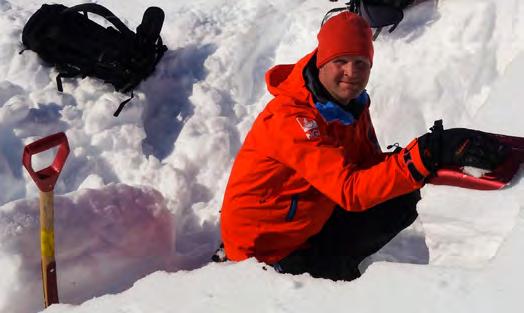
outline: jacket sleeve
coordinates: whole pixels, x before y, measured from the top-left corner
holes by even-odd
[[[416,141],[411,142],[401,153],[382,156],[383,160],[367,168],[362,168],[358,165],[349,163],[345,158],[343,148],[335,143],[334,139],[326,135],[326,124],[318,117],[307,111],[302,113],[286,113],[269,117],[261,126],[264,137],[258,140],[270,157],[293,169],[317,189],[343,208],[349,211],[363,211],[385,201],[420,188],[424,184],[424,179],[429,173],[422,164]],[[304,119],[311,122],[306,127],[297,119]]]

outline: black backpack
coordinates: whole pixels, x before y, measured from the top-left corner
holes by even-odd
[[[167,48],[162,42],[160,34],[164,19],[164,12],[159,7],[149,7],[145,12],[141,23],[137,28],[136,33],[132,31],[105,7],[92,3],[88,3],[75,6],[69,8],[60,4],[45,4],[36,12],[32,15],[24,27],[22,34],[22,40],[25,48],[35,51],[45,62],[55,67],[59,73],[56,80],[58,90],[63,92],[61,78],[80,76],[84,77],[89,76],[95,77],[113,85],[115,90],[125,93],[131,91],[131,98],[121,103],[113,116],[118,116],[124,106],[133,96],[132,90],[143,80],[154,71],[155,67]],[[98,15],[109,21],[113,25],[106,28],[88,18],[88,12]]]
[[[404,17],[403,10],[414,3],[416,0],[351,0],[345,4],[347,7],[335,8],[327,12],[322,22],[322,25],[333,13],[345,10],[361,15],[369,24],[371,28],[375,28],[377,29],[373,37],[373,41],[378,37],[383,27],[391,25],[389,32],[391,33],[398,25],[403,18]],[[338,0],[329,0],[332,2],[336,2]]]

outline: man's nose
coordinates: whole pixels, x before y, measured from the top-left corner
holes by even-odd
[[[344,70],[346,75],[350,76],[354,75],[358,75],[363,74],[366,70],[366,66],[361,63],[357,61],[350,61],[344,65]]]
[[[355,73],[356,69],[354,62],[347,62],[344,66],[343,68],[344,72],[345,75],[350,76]]]

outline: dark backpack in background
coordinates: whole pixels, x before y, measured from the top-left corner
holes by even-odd
[[[377,38],[384,26],[391,26],[389,32],[393,31],[404,17],[403,10],[409,6],[416,2],[416,0],[351,0],[345,3],[346,7],[335,8],[327,12],[322,22],[322,24],[334,13],[346,10],[360,15],[367,21],[371,28],[375,28],[376,30],[373,36],[373,41]],[[339,0],[329,0],[335,2]]]
[[[22,41],[26,49],[33,50],[47,63],[55,67],[59,73],[56,80],[58,90],[62,92],[61,78],[79,76],[83,77],[90,76],[98,78],[113,85],[116,91],[125,93],[131,91],[143,80],[153,72],[157,64],[167,48],[162,42],[160,34],[164,19],[164,12],[159,7],[149,7],[145,12],[141,23],[137,28],[136,33],[132,31],[107,9],[99,4],[87,3],[74,6],[69,8],[59,4],[44,5],[32,15],[24,27],[22,34]],[[88,18],[90,13],[98,15],[109,21],[112,25],[106,28]],[[132,97],[121,104],[113,115],[118,114]]]

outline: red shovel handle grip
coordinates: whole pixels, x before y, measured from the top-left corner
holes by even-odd
[[[68,141],[66,135],[62,132],[60,132],[38,140],[26,146],[25,146],[23,154],[23,164],[26,169],[40,190],[44,192],[48,192],[53,190],[56,182],[70,151]],[[58,146],[58,150],[54,160],[51,165],[37,172],[34,171],[32,165],[32,155],[37,154],[55,147]]]

